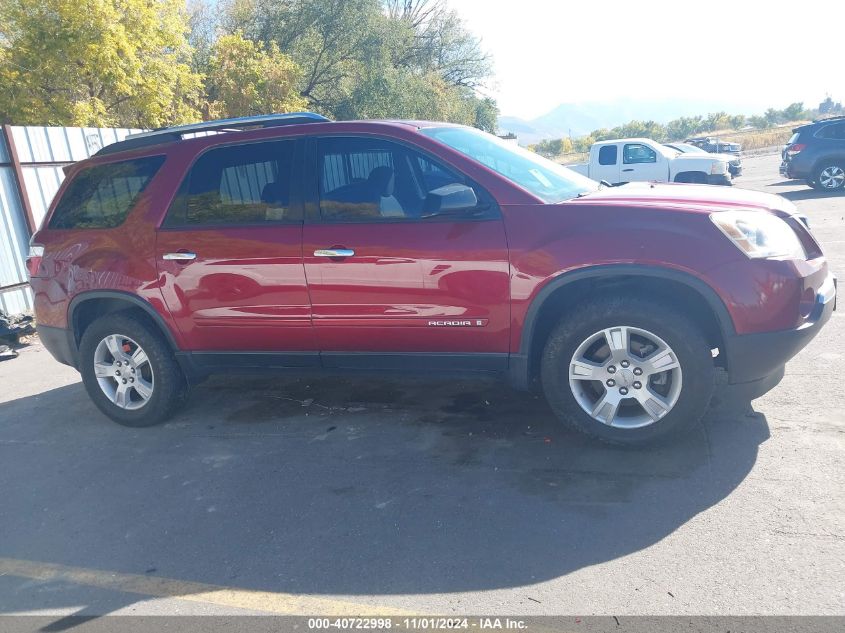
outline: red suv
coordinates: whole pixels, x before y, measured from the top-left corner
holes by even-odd
[[[166,419],[184,398],[188,386],[212,372],[239,370],[371,370],[503,374],[519,389],[540,383],[555,414],[576,429],[609,441],[638,444],[690,426],[704,413],[716,383],[742,385],[751,398],[773,387],[783,375],[784,364],[816,334],[834,309],[835,283],[818,244],[789,201],[772,195],[706,186],[644,183],[609,188],[481,131],[442,123],[387,121],[331,122],[317,115],[303,113],[221,121],[158,130],[130,137],[73,166],[32,244],[29,265],[41,341],[58,360],[77,368],[94,403],[118,424],[143,427]]]

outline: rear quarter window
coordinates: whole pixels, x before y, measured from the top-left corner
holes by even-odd
[[[608,145],[600,148],[598,159],[600,165],[616,165],[617,161],[617,145]]]
[[[69,184],[57,205],[49,224],[50,229],[91,229],[114,228],[123,223],[140,195],[166,159],[164,156],[155,156],[94,166],[80,171]]]
[[[815,136],[822,139],[837,140],[845,140],[845,123],[827,124],[817,131]]]

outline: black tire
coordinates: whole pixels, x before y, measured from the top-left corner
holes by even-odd
[[[564,315],[546,342],[541,365],[541,375],[544,392],[551,407],[560,420],[580,432],[610,443],[628,445],[643,445],[664,439],[693,427],[707,410],[714,389],[715,369],[709,345],[699,328],[685,314],[664,302],[623,295],[614,297],[602,297],[583,303]],[[595,419],[579,405],[570,387],[569,370],[571,359],[581,343],[599,331],[618,326],[636,327],[657,335],[671,347],[678,359],[683,377],[677,402],[663,417],[647,426],[631,429],[613,427]]]
[[[821,183],[825,170],[832,169],[837,169],[845,171],[845,164],[838,161],[826,161],[821,163],[814,169],[813,174],[807,183],[815,189],[828,192],[845,190],[845,180],[843,180],[833,187],[829,187],[825,186]]]
[[[676,175],[675,180],[676,183],[697,184],[707,184],[707,176],[701,172],[683,172]]]
[[[119,312],[105,315],[94,322],[85,330],[80,343],[79,365],[83,382],[90,398],[102,412],[116,423],[130,427],[147,427],[163,422],[173,415],[187,395],[187,385],[184,375],[174,357],[173,352],[158,330],[144,319],[128,313]],[[105,394],[99,383],[94,371],[95,351],[99,343],[110,335],[120,335],[133,340],[144,350],[155,377],[152,394],[144,405],[134,410],[120,408]]]

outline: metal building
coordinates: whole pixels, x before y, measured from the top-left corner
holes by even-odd
[[[0,309],[12,315],[32,310],[32,296],[27,281],[25,262],[30,237],[41,223],[52,200],[64,177],[64,167],[92,155],[106,145],[122,140],[129,134],[141,132],[141,129],[16,126],[4,125],[0,137]]]

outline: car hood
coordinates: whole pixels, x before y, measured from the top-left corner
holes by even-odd
[[[702,161],[720,161],[729,162],[735,159],[735,157],[721,154],[716,154],[686,153],[681,153],[672,160],[685,162]]]
[[[715,153],[710,155],[731,162],[736,161],[740,159],[740,157],[736,155],[720,153]]]
[[[641,183],[637,182],[615,187],[606,187],[571,201],[574,204],[598,204],[610,206],[624,206],[675,209],[680,211],[710,213],[720,211],[740,209],[751,210],[770,210],[782,215],[794,215],[798,211],[794,204],[782,196],[732,187],[666,183]]]

